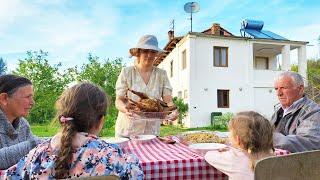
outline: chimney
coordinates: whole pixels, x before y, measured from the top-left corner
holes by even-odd
[[[173,30],[169,30],[168,33],[168,35],[169,41],[173,39],[174,37],[174,31]]]
[[[220,24],[218,23],[213,23],[212,27],[211,28],[211,33],[214,35],[221,35],[221,31]]]

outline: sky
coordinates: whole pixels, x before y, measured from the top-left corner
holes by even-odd
[[[190,25],[189,14],[185,13],[183,7],[188,1],[176,0],[60,0],[0,0],[0,55],[5,61],[10,72],[18,66],[18,59],[25,59],[27,51],[34,51],[43,50],[49,53],[48,59],[51,64],[58,64],[60,61],[65,68],[86,63],[89,52],[102,60],[106,59],[123,58],[124,63],[131,64],[133,60],[129,58],[128,50],[135,45],[141,35],[152,34],[158,37],[160,49],[164,47],[168,40],[167,32],[171,29],[170,22],[174,20],[174,26],[175,36],[182,36],[190,32]],[[320,35],[320,0],[271,0],[265,1],[247,0],[197,0],[201,10],[193,15],[193,32],[200,32],[211,27],[212,23],[217,23],[235,35],[240,35],[239,31],[242,19],[264,20],[264,29],[272,31],[290,40],[308,41],[307,52],[307,58],[319,58],[319,50],[318,39]]]

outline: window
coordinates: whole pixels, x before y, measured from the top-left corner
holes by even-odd
[[[170,63],[170,77],[173,77],[173,59]]]
[[[178,91],[178,98],[182,98],[182,91]]]
[[[217,96],[218,104],[218,108],[229,108],[229,90],[217,90]]]
[[[269,58],[267,57],[256,57],[255,60],[255,64],[254,62],[255,69],[269,69]]]
[[[214,60],[214,66],[219,67],[228,67],[228,48],[226,47],[220,47],[214,46],[214,50],[213,54]]]
[[[182,70],[186,68],[187,64],[186,66],[186,51],[185,49],[182,53]]]
[[[188,91],[186,90],[184,90],[184,99],[187,99],[188,97]]]

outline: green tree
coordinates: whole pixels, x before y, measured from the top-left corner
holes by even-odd
[[[320,87],[320,59],[309,59],[307,62],[307,71],[308,79],[309,83],[313,85],[314,86]],[[291,70],[295,72],[298,72],[298,65],[294,64],[292,65],[291,66]]]
[[[308,72],[307,70],[309,84],[320,89],[320,59],[314,60],[316,59],[310,59],[312,60],[308,60]]]
[[[54,118],[55,114],[54,105],[57,99],[60,95],[68,83],[72,82],[75,79],[70,75],[69,71],[61,73],[62,71],[58,68],[61,68],[61,63],[52,66],[48,63],[47,56],[48,58],[48,53],[41,50],[39,51],[27,52],[27,56],[24,60],[19,60],[18,68],[14,72],[14,73],[25,77],[31,80],[33,84],[35,94],[34,96],[35,104],[30,113],[28,118],[31,123],[44,123],[48,122]]]
[[[7,69],[6,64],[2,57],[0,57],[0,75],[5,74],[5,73]]]
[[[177,106],[179,114],[178,121],[179,124],[182,124],[182,120],[187,116],[188,108],[188,104],[186,103],[184,103],[183,99],[176,97],[174,97],[173,100],[174,104]]]
[[[87,80],[98,85],[102,87],[107,94],[109,95],[111,101],[110,102],[110,106],[108,110],[108,114],[105,119],[106,120],[105,127],[109,128],[110,127],[114,126],[118,111],[115,107],[114,102],[116,97],[115,92],[115,87],[116,81],[121,70],[123,66],[122,64],[122,60],[121,58],[117,58],[113,60],[108,59],[102,62],[99,61],[99,57],[89,54],[88,59],[89,63],[82,66],[77,78],[78,81],[82,81]]]
[[[294,64],[292,64],[291,67],[291,71],[298,72],[298,65]]]

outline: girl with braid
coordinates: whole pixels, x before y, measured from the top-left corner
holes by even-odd
[[[71,87],[64,92],[58,100],[56,104],[57,114],[57,118],[61,125],[61,132],[57,133],[54,137],[39,145],[34,149],[24,158],[19,161],[17,165],[11,167],[5,173],[5,178],[12,179],[59,179],[79,177],[114,175],[124,179],[143,179],[143,172],[136,156],[124,154],[120,148],[116,145],[107,143],[99,138],[98,136],[104,124],[103,120],[106,113],[108,102],[106,94],[98,87],[90,83],[84,82]]]
[[[218,151],[210,151],[206,153],[205,158],[207,162],[222,172],[228,175],[230,180],[235,180],[239,179],[252,180],[254,179],[254,169],[255,163],[259,160],[273,155],[274,151],[273,146],[273,128],[271,124],[268,120],[258,113],[251,111],[237,113],[229,122],[230,139],[231,147],[225,148]]]

